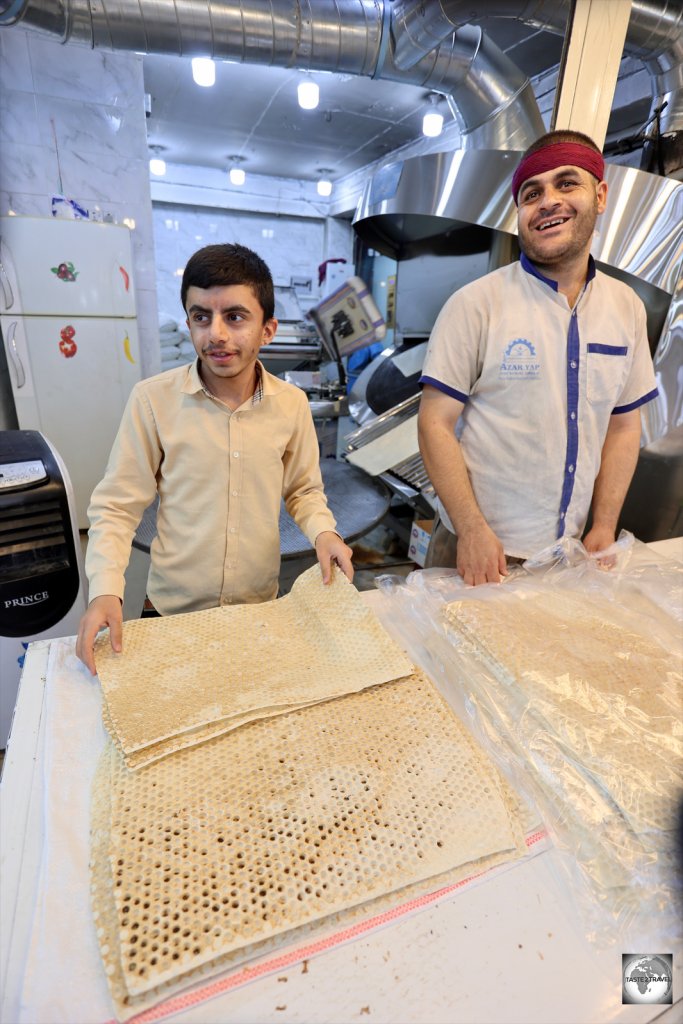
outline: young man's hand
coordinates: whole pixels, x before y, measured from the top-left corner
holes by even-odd
[[[321,568],[324,584],[328,584],[332,577],[331,563],[335,562],[349,580],[353,581],[352,551],[338,535],[332,531],[324,531],[317,536],[315,543],[316,554]]]
[[[122,651],[122,604],[120,599],[113,595],[102,595],[92,600],[87,610],[80,621],[76,647],[76,653],[92,674],[96,675],[96,670],[93,647],[96,634],[102,628],[108,626],[110,631],[110,641],[112,650],[118,653]]]

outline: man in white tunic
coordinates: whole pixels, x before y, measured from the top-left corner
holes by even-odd
[[[607,195],[603,160],[597,145],[581,132],[555,131],[541,137],[526,151],[512,180],[522,258],[464,287],[449,298],[434,325],[423,369],[419,427],[420,450],[440,502],[429,564],[454,564],[468,585],[499,581],[507,572],[507,559],[525,559],[563,536],[581,537],[592,505],[592,526],[582,541],[589,552],[604,551],[614,540],[618,517],[637,462],[641,433],[640,407],[657,395],[643,303],[628,286],[596,270],[590,249],[597,216],[605,210]]]

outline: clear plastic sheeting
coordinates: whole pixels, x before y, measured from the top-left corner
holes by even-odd
[[[406,581],[383,576],[378,585],[391,606],[392,621],[414,661],[427,670],[509,777],[535,804],[555,844],[566,882],[576,891],[589,938],[638,947],[675,937],[681,908],[676,843],[683,805],[683,686],[681,628],[683,613],[683,565],[655,555],[627,533],[599,558],[588,554],[578,541],[563,540],[518,568],[502,584],[467,587],[454,571],[430,570],[411,574]]]

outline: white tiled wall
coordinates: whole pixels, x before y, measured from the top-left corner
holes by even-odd
[[[155,243],[157,258],[157,290],[160,316],[184,319],[179,296],[182,271],[190,255],[204,245],[225,242],[236,242],[247,246],[257,252],[268,264],[276,284],[290,285],[292,276],[310,278],[314,287],[307,305],[313,305],[318,295],[318,265],[332,256],[347,258],[349,274],[353,273],[352,251],[353,245],[352,229],[348,222],[259,213],[155,202],[153,212]]]
[[[96,51],[78,44],[62,44],[17,27],[0,31],[0,214],[14,213],[50,217],[52,195],[62,193],[87,209],[110,215],[115,222],[133,221],[134,272],[143,376],[157,371],[159,364],[155,264],[141,57],[131,53]]]

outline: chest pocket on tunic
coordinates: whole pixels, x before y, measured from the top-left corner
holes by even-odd
[[[616,405],[624,383],[628,367],[628,348],[624,346],[590,343],[587,347],[587,365],[586,392],[588,400],[591,404],[600,404],[606,402],[611,402],[612,406]]]

